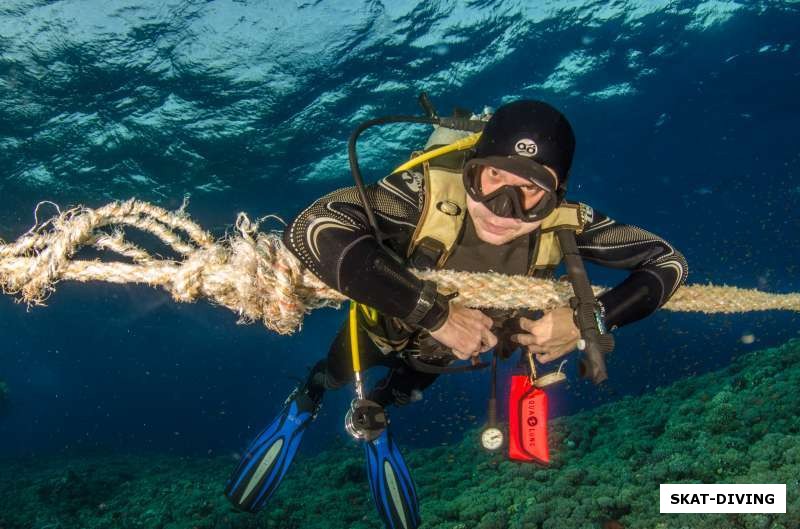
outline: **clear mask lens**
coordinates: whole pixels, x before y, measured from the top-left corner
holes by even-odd
[[[546,190],[544,195],[535,206],[529,209],[524,209],[525,197],[523,189],[519,186],[504,185],[487,194],[483,192],[479,171],[472,169],[468,179],[467,193],[475,200],[482,203],[497,216],[518,219],[524,222],[536,222],[548,215],[555,208],[556,198],[555,194]]]

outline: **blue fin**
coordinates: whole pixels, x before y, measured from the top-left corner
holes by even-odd
[[[238,509],[249,512],[256,512],[263,508],[267,501],[277,488],[296,454],[305,429],[314,417],[314,406],[309,407],[305,401],[311,401],[305,395],[299,394],[290,400],[280,415],[263,431],[252,442],[226,485],[225,494],[233,505]]]
[[[387,529],[416,529],[421,523],[416,489],[406,464],[399,450],[389,434],[387,427],[376,440],[364,443],[367,460],[367,472],[373,498],[377,509]]]

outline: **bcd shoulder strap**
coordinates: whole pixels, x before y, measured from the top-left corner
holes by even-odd
[[[426,161],[423,165],[425,198],[423,210],[407,252],[408,257],[414,256],[415,266],[425,265],[430,268],[440,268],[452,251],[460,233],[466,213],[466,197],[460,169],[432,166]]]
[[[583,204],[562,204],[547,216],[543,221],[537,251],[532,263],[532,269],[555,267],[560,263],[563,257],[563,253],[556,235],[556,230],[567,228],[572,229],[577,233],[582,232],[584,215],[581,210]]]

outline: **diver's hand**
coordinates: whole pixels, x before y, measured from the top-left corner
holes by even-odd
[[[569,353],[575,349],[580,338],[580,331],[574,323],[572,309],[568,307],[561,307],[545,313],[542,318],[535,320],[520,317],[520,327],[527,332],[514,335],[512,340],[527,348],[528,351],[534,353],[538,361],[542,363],[553,361]]]
[[[447,347],[451,348],[456,357],[463,360],[471,358],[489,350],[497,344],[497,338],[490,330],[493,324],[493,320],[478,310],[471,309],[451,302],[447,321],[437,330],[430,333],[432,337]]]

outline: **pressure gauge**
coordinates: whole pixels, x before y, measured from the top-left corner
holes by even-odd
[[[489,451],[497,451],[503,446],[504,438],[503,432],[498,427],[490,426],[484,429],[481,434],[481,444],[483,448]]]

